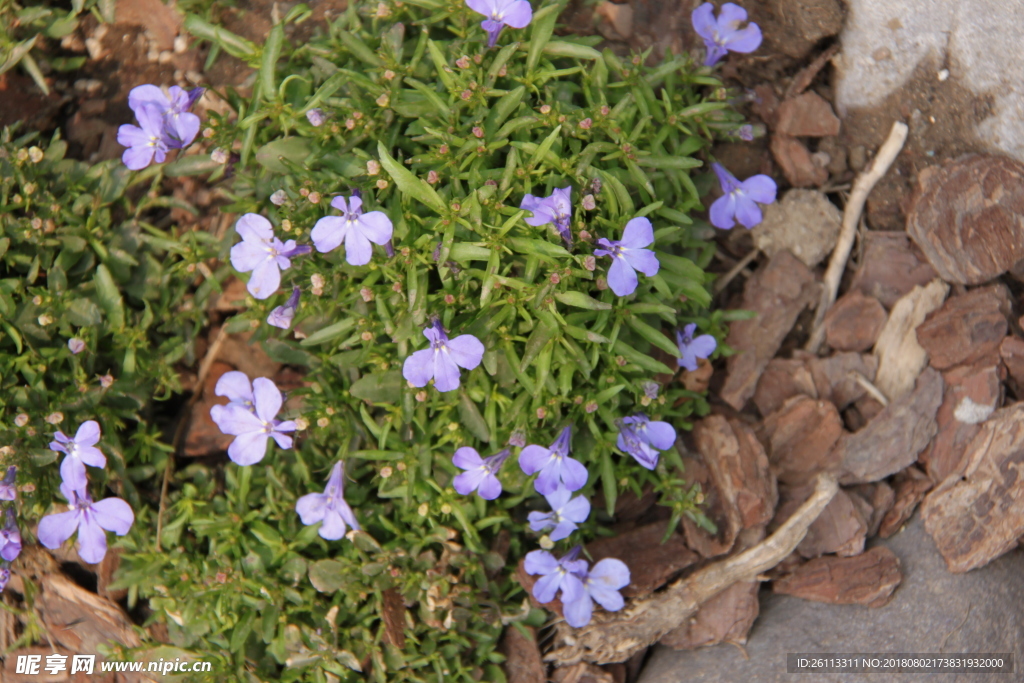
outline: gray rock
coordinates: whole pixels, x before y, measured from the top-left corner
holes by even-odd
[[[960,575],[950,574],[918,516],[902,532],[883,542],[900,558],[904,579],[890,603],[880,608],[829,605],[761,591],[761,612],[745,645],[746,656],[734,645],[724,644],[692,651],[675,651],[659,645],[650,659],[638,683],[738,683],[792,683],[798,679],[824,683],[849,683],[854,680],[889,681],[925,681],[925,674],[878,674],[873,677],[856,674],[811,674],[802,677],[787,673],[786,653],[978,653],[1015,652],[1015,670],[1020,672],[1024,650],[1024,589],[1019,578],[1024,574],[1024,550],[1014,550],[983,568]],[[1021,674],[927,674],[928,683],[1021,680]]]

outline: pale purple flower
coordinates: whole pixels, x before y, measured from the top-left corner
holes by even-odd
[[[10,579],[10,571],[8,567],[0,564],[0,593],[4,590]]]
[[[104,455],[95,445],[99,442],[101,435],[101,430],[99,425],[96,421],[90,420],[83,423],[79,428],[73,440],[60,431],[56,432],[54,436],[55,440],[48,445],[51,450],[65,453],[66,457],[62,461],[60,468],[61,478],[73,489],[83,489],[87,486],[86,465],[102,468],[106,465],[106,459]]]
[[[457,467],[466,471],[461,473],[454,478],[453,485],[456,491],[462,495],[468,495],[475,490],[484,500],[492,500],[498,497],[502,491],[502,486],[496,475],[511,452],[507,449],[483,459],[476,450],[470,447],[462,447],[455,452],[452,462]]]
[[[542,198],[529,194],[525,195],[519,208],[533,212],[532,217],[524,219],[526,223],[532,226],[540,226],[553,223],[568,248],[572,246],[572,235],[570,226],[572,211],[571,198],[571,186],[554,189],[550,196]]]
[[[165,132],[162,113],[156,106],[144,105],[135,111],[140,126],[125,124],[119,127],[117,141],[120,145],[127,147],[122,156],[122,161],[129,170],[140,170],[148,166],[155,159],[158,164],[165,161],[167,153],[174,143]]]
[[[283,329],[288,329],[291,325],[298,306],[301,291],[299,287],[294,287],[291,295],[284,305],[274,308],[269,315],[267,319],[267,323],[273,326]]]
[[[685,326],[683,331],[676,330],[677,345],[681,356],[677,360],[678,365],[690,371],[695,371],[698,367],[697,359],[708,359],[717,347],[717,340],[711,335],[706,334],[695,337],[693,336],[696,329],[696,324],[692,323]]]
[[[0,529],[0,558],[9,562],[14,561],[18,556],[22,548],[22,539],[16,521],[15,512],[13,507],[8,507],[6,513],[5,525]]]
[[[754,137],[754,130],[752,124],[744,124],[737,129],[737,136],[741,139],[745,141],[753,141]]]
[[[460,386],[460,367],[469,370],[476,368],[481,362],[485,350],[483,344],[473,335],[461,335],[450,340],[439,320],[435,320],[431,326],[424,329],[423,333],[430,342],[430,348],[417,351],[406,358],[403,367],[403,376],[415,387],[424,387],[433,377],[435,389],[442,392],[452,391]]]
[[[229,402],[228,406],[232,405],[237,405],[253,412],[254,408],[254,398],[252,384],[245,373],[238,371],[230,371],[225,373],[219,378],[215,387],[215,395],[228,398]],[[223,408],[227,406],[214,406]]]
[[[343,216],[329,216],[319,219],[311,232],[310,236],[317,250],[323,254],[332,251],[344,242],[346,251],[346,261],[351,265],[361,266],[370,262],[372,255],[372,244],[385,245],[393,236],[393,226],[391,221],[382,211],[362,212],[362,199],[357,195],[352,195],[347,202],[343,196],[336,196],[330,205],[344,214]]]
[[[522,448],[522,447],[526,446],[526,434],[521,430],[517,429],[512,432],[508,441],[508,445]]]
[[[168,89],[169,97],[157,86],[148,84],[133,88],[129,95],[129,107],[137,114],[144,107],[153,107],[160,112],[165,132],[170,141],[170,147],[175,148],[185,147],[192,143],[199,131],[201,121],[198,116],[188,111],[202,95],[205,89],[197,87],[189,92],[177,86],[172,86]]]
[[[579,461],[568,456],[570,449],[571,426],[567,426],[552,445],[548,448],[537,445],[530,445],[523,449],[519,456],[520,467],[528,475],[540,472],[534,484],[538,493],[545,495],[555,492],[561,483],[569,492],[581,489],[587,483],[588,473],[585,467]]]
[[[531,530],[538,532],[551,528],[555,529],[549,534],[550,541],[558,541],[566,538],[581,524],[588,518],[591,508],[591,503],[583,496],[572,497],[572,491],[560,485],[555,491],[545,496],[548,503],[552,507],[552,512],[544,513],[536,511],[528,513],[528,519]]]
[[[12,501],[16,499],[16,487],[15,483],[17,470],[17,466],[11,465],[8,469],[2,481],[0,481],[0,501]]]
[[[560,559],[556,559],[552,554],[544,550],[535,550],[527,554],[524,561],[524,569],[528,575],[541,575],[534,585],[532,591],[535,598],[541,603],[548,603],[555,599],[556,593],[560,590],[563,605],[576,601],[585,596],[581,577],[586,575],[587,561],[577,559],[581,548],[578,545]]]
[[[645,468],[653,470],[657,464],[660,455],[659,450],[667,450],[674,446],[676,438],[675,429],[667,423],[659,421],[652,422],[646,415],[638,414],[631,417],[626,417],[621,420],[617,444],[618,449],[632,456]]]
[[[306,112],[307,119],[312,126],[317,127],[322,126],[326,119],[323,110],[315,108]]]
[[[645,395],[649,399],[653,400],[658,397],[660,386],[657,382],[649,381],[651,382],[646,382],[641,385]]]
[[[720,229],[731,229],[737,221],[749,229],[761,222],[763,214],[756,203],[771,204],[776,200],[777,185],[769,176],[761,174],[755,175],[741,182],[718,163],[712,163],[712,168],[718,177],[724,195],[716,200],[710,208],[710,222]]]
[[[65,480],[59,489],[69,502],[69,511],[43,517],[38,526],[37,536],[41,544],[50,549],[57,549],[78,530],[79,545],[78,554],[86,563],[98,564],[106,554],[107,544],[104,530],[111,531],[122,537],[128,532],[134,521],[134,514],[127,502],[119,498],[108,498],[94,503],[85,488],[75,489]]]
[[[322,521],[318,534],[326,540],[338,540],[345,536],[347,526],[355,530],[361,529],[352,510],[343,497],[344,463],[340,461],[335,464],[330,473],[324,493],[313,493],[302,496],[296,503],[296,511],[299,515],[303,524],[308,526]]]
[[[718,18],[714,18],[714,6],[709,1],[695,9],[691,16],[695,31],[704,41],[707,51],[707,55],[704,65],[711,66],[715,64],[730,51],[741,53],[751,53],[760,46],[762,39],[761,29],[754,22],[741,29],[740,25],[747,21],[747,11],[733,3],[723,3]]]
[[[82,352],[86,347],[86,345],[84,341],[78,338],[72,338],[68,340],[67,346],[72,353],[76,355]]]
[[[282,406],[283,400],[282,394],[270,379],[261,377],[253,380],[253,411],[237,404],[216,407],[221,409],[214,419],[223,433],[236,437],[227,450],[230,459],[238,465],[247,466],[261,461],[265,455],[269,438],[273,438],[281,449],[289,449],[292,445],[292,438],[283,432],[293,432],[297,428],[294,421],[280,421],[275,419]]]
[[[492,47],[496,45],[500,33],[504,26],[509,26],[513,28],[524,28],[529,24],[532,18],[532,8],[528,0],[466,0],[467,6],[474,11],[487,17],[481,24],[482,28],[487,32],[489,38],[488,47]]]
[[[624,599],[619,591],[630,583],[630,571],[626,564],[615,558],[605,558],[596,563],[594,567],[582,577],[582,595],[578,598],[567,602],[563,599],[563,614],[567,623],[575,628],[581,628],[591,621],[594,600],[608,611],[620,611],[624,605]]]
[[[653,226],[646,217],[639,217],[631,220],[626,224],[621,241],[616,241],[600,238],[597,243],[605,248],[593,250],[595,256],[610,256],[612,261],[607,280],[609,286],[617,296],[627,296],[634,292],[638,283],[637,270],[650,277],[658,273],[660,264],[653,250],[644,248],[653,243],[654,239]]]
[[[233,267],[240,272],[253,272],[247,284],[247,291],[259,300],[267,299],[274,294],[280,285],[280,271],[288,269],[291,265],[290,258],[311,252],[311,248],[307,246],[298,247],[293,239],[283,243],[274,236],[272,225],[265,217],[250,212],[239,218],[234,229],[244,239],[231,248],[230,257]]]

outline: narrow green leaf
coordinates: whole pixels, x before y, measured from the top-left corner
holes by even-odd
[[[320,344],[336,339],[355,326],[356,318],[347,318],[338,322],[320,329],[301,341],[299,345],[308,346]]]
[[[459,414],[463,425],[475,436],[482,441],[487,442],[491,442],[491,435],[485,420],[474,402],[464,390],[460,392],[459,403]]]
[[[364,42],[358,37],[352,33],[347,31],[339,31],[338,36],[350,53],[359,60],[373,67],[382,67],[383,63],[378,55]]]
[[[185,17],[184,28],[195,37],[213,42],[229,54],[235,57],[247,60],[253,58],[257,52],[256,44],[227,30],[209,23],[195,15],[190,14]]]
[[[666,352],[676,357],[680,357],[680,353],[676,344],[667,337],[660,331],[649,325],[637,316],[629,316],[626,321],[628,325],[642,337],[649,342]]]
[[[272,101],[278,96],[276,84],[276,66],[280,56],[284,39],[284,28],[282,24],[276,24],[271,30],[266,42],[263,47],[260,74],[262,85],[262,94],[265,101]]]
[[[555,299],[566,305],[589,310],[610,310],[612,305],[592,298],[582,292],[576,291],[568,291],[555,293]]]
[[[390,156],[382,141],[378,141],[378,154],[382,165],[388,173],[395,181],[400,190],[439,214],[445,213],[445,206],[444,202],[431,186],[405,168]]]
[[[601,474],[602,484],[606,505],[606,510],[609,516],[614,516],[616,501],[617,503],[617,482],[615,478],[614,465],[611,458],[611,454],[607,451],[603,451],[601,458]]]
[[[550,41],[543,49],[544,54],[556,57],[565,57],[588,60],[597,60],[602,58],[601,53],[593,48],[575,43],[564,41]]]
[[[622,340],[617,340],[613,348],[615,352],[623,356],[627,361],[636,365],[649,372],[657,374],[665,374],[672,375],[675,371],[668,366],[636,350]]]
[[[125,316],[122,296],[107,266],[101,264],[97,268],[93,278],[99,300],[99,305],[103,310],[112,329],[123,329],[125,322]]]
[[[561,3],[556,3],[544,7],[534,13],[531,22],[532,27],[526,68],[528,73],[532,73],[537,65],[543,51],[550,39],[562,7]]]
[[[374,403],[398,403],[401,397],[401,392],[404,381],[400,370],[365,375],[351,385],[350,392],[354,397]]]

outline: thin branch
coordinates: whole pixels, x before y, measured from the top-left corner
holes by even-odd
[[[755,247],[726,273],[714,283],[713,288],[716,295],[724,291],[731,281],[751,263],[755,260],[760,251]]]

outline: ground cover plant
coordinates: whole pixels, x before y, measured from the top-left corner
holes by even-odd
[[[702,395],[682,388],[672,375],[720,352],[728,314],[709,311],[710,225],[691,217],[714,180],[706,153],[715,139],[751,136],[710,67],[726,50],[754,50],[752,32],[719,29],[707,9],[693,16],[708,44],[707,67],[685,55],[619,57],[593,49],[597,39],[555,36],[561,3],[415,1],[351,7],[304,45],[288,45],[283,27],[309,11],[301,5],[277,23],[262,47],[190,15],[189,32],[258,69],[250,94],[207,92],[230,106],[201,120],[189,110],[202,92],[140,84],[128,101],[138,121],[121,126],[124,161],[88,168],[63,160],[59,139],[44,152],[28,139],[6,141],[4,184],[3,376],[12,392],[3,412],[22,532],[37,519],[39,542],[56,548],[77,532],[81,558],[102,558],[107,530],[124,537],[117,586],[129,589],[129,608],[142,601],[182,653],[214,661],[218,675],[250,680],[503,681],[496,644],[504,627],[545,624],[551,612],[534,607],[514,574],[521,558],[539,604],[560,597],[568,623],[583,626],[596,608],[621,609],[629,558],[590,562],[583,546],[608,530],[619,494],[652,488],[672,513],[670,532],[684,515],[706,526],[698,489],[683,485],[675,435],[709,409]],[[305,370],[306,386],[285,397],[271,378],[226,373],[215,391],[230,401],[210,416],[232,440],[226,464],[178,463],[153,411],[179,389],[173,363],[192,363],[208,295],[234,273],[252,296],[224,330],[250,331],[274,359]],[[226,192],[239,219],[221,242],[205,233],[161,230],[145,218],[174,202],[160,194],[164,175],[205,173]],[[716,227],[753,226],[775,191],[763,175],[742,182],[715,166],[724,195],[710,211]],[[211,154],[185,154],[199,144]]]

